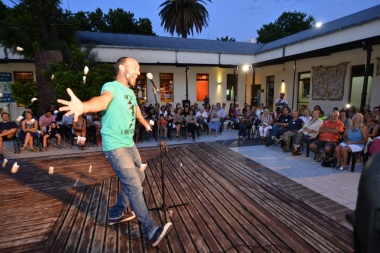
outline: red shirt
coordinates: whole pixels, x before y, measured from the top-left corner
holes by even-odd
[[[334,134],[335,133],[325,132],[320,132],[319,135],[319,139],[323,141],[339,142],[341,134],[342,133],[344,132],[344,123],[339,120],[335,121],[335,122],[328,120],[327,120],[322,124],[321,129],[325,128],[328,129],[338,129],[338,133]]]

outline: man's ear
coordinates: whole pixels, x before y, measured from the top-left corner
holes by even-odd
[[[125,72],[125,67],[124,66],[120,64],[119,66],[119,70]]]

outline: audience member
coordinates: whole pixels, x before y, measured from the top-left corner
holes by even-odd
[[[190,110],[189,113],[190,114],[186,116],[186,119],[187,129],[191,134],[193,141],[195,141],[195,133],[197,133],[197,136],[199,140],[199,127],[198,129],[199,124],[197,123],[197,119],[195,115],[194,114],[194,110]]]
[[[364,119],[363,115],[359,113],[355,113],[352,118],[352,126],[346,129],[344,133],[342,138],[343,140],[340,144],[336,146],[335,150],[335,154],[337,162],[336,169],[342,171],[347,169],[348,159],[348,154],[352,152],[358,152],[362,151],[368,139],[368,132],[367,128],[363,125]]]
[[[265,108],[267,109],[264,109],[263,113],[260,118],[260,127],[259,125],[260,141],[263,142],[264,142],[264,140],[267,135],[268,131],[272,129],[272,118],[269,113],[269,109]]]
[[[49,125],[51,126],[48,126],[46,134],[43,137],[43,150],[41,151],[47,151],[47,141],[52,137],[56,137],[57,139],[57,146],[60,150],[61,146],[61,140],[60,129],[59,125],[55,122],[53,122]]]
[[[3,122],[0,122],[0,159],[4,159],[3,150],[2,152],[3,142],[5,141],[13,138],[17,132],[17,130],[18,128],[16,123],[12,121],[10,121],[10,118],[8,113],[5,112],[1,114]]]
[[[251,128],[253,123],[254,117],[254,112],[252,112],[250,107],[248,104],[246,107],[245,113],[240,121],[240,126],[237,138],[238,141],[242,140],[245,141],[246,139],[247,129]]]
[[[167,136],[167,131],[168,133],[167,126],[168,122],[167,121],[164,115],[165,114],[160,114],[160,117],[157,123],[158,125],[158,130],[159,136],[162,136],[163,140],[166,140]]]
[[[303,112],[301,116],[301,112],[299,115],[299,117],[304,121],[302,122],[306,122],[312,118],[312,116],[310,116],[310,110],[308,109],[302,109],[301,108],[300,113],[301,111]]]
[[[220,133],[222,133],[223,129],[223,125],[227,117],[226,108],[225,110],[226,105],[227,104],[223,103],[221,108],[220,109],[221,118],[220,121],[221,125],[220,129]],[[220,107],[220,103],[217,103],[217,107],[219,105]]]
[[[290,152],[290,144],[291,138],[294,138],[297,133],[302,127],[304,123],[304,122],[299,116],[299,112],[297,111],[293,111],[291,114],[292,118],[289,122],[288,120],[288,126],[287,130],[282,136],[279,140],[283,139],[285,143],[285,144],[283,147],[283,152]]]
[[[379,133],[378,128],[378,123],[376,123],[374,122],[372,113],[369,112],[365,117],[365,121],[364,124],[367,128],[368,132],[368,137],[372,138],[372,139],[378,136]]]
[[[273,124],[272,129],[272,139],[276,141],[277,143],[279,142],[279,138],[287,131],[289,121],[291,121],[292,117],[290,113],[291,111],[289,107],[285,106],[282,110],[282,114],[281,114],[276,122],[276,123]]]
[[[22,131],[26,133],[23,146],[20,149],[20,151],[22,151],[26,150],[27,146],[28,143],[32,152],[38,152],[38,149],[35,148],[33,142],[33,138],[38,138],[39,136],[38,129],[38,125],[37,120],[34,119],[31,112],[26,112],[25,115],[25,119],[22,123],[21,128],[22,126]]]
[[[207,121],[208,116],[203,107],[201,107],[199,112],[196,115],[197,122],[202,131],[206,129],[207,129],[208,132],[208,128]]]
[[[351,127],[352,123],[351,118],[348,117],[348,114],[346,110],[345,109],[341,109],[339,112],[339,119],[344,125],[344,129]]]
[[[285,93],[280,93],[280,96],[277,100],[276,98],[275,105],[277,107],[279,107],[284,108],[284,107],[288,106],[288,101],[283,97],[285,97]]]
[[[173,124],[174,122],[176,129],[176,136],[180,141],[181,135],[181,129],[185,121],[185,119],[182,113],[182,109],[178,107],[177,112],[174,116]]]
[[[74,134],[77,138],[77,143],[81,146],[79,147],[82,151],[84,149],[85,145],[86,136],[87,130],[87,121],[85,116],[83,115],[79,115],[77,121],[73,120],[73,132]]]
[[[212,114],[210,116],[210,122],[208,124],[208,135],[210,135],[212,130],[215,130],[216,133],[215,134],[216,138],[218,136],[218,132],[220,129],[221,125],[220,121],[221,115],[219,108],[216,107]]]
[[[315,139],[319,132],[320,127],[322,126],[323,122],[319,117],[319,111],[315,109],[312,113],[312,118],[309,119],[296,134],[293,140],[293,148],[292,155],[301,155],[302,153],[300,149],[299,151],[299,148],[301,141],[305,142],[312,139]]]
[[[327,118],[327,117],[321,107],[322,106],[316,105],[314,108],[314,110],[319,110],[319,116],[320,114],[319,118],[322,120],[326,120]]]
[[[98,147],[102,147],[102,139],[101,135],[102,121],[102,114],[99,114],[97,118],[98,119],[94,121],[95,130],[95,134]]]
[[[51,113],[50,109],[46,109],[44,114],[39,119],[39,127],[41,132],[40,134],[42,137],[45,133],[47,128],[51,123],[52,122],[56,121],[54,116]]]
[[[343,123],[339,119],[339,111],[332,111],[330,115],[330,119],[326,120],[322,125],[319,130],[319,137],[309,145],[310,150],[314,151],[316,154],[316,162],[321,162],[324,157],[323,156],[319,149],[324,148],[325,155],[325,159],[329,159],[333,157],[334,151],[337,144],[339,143],[341,135],[344,131],[344,127]]]

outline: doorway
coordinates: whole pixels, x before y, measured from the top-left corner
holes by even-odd
[[[306,106],[304,107],[308,108],[310,96],[310,82],[311,72],[303,72],[298,74],[298,93],[297,106],[297,110],[300,110],[301,106]]]
[[[251,96],[250,105],[253,106],[259,106],[261,102],[261,84],[252,84],[251,87]]]

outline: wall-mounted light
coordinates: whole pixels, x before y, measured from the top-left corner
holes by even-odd
[[[24,50],[22,47],[17,46],[16,49],[16,51],[20,52]]]
[[[285,87],[286,85],[284,80],[282,80],[281,85],[280,91],[281,93],[285,93]]]
[[[219,81],[218,85],[220,86],[221,84]]]

